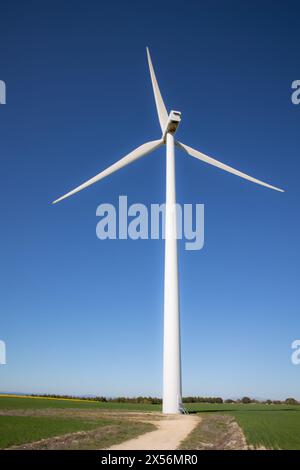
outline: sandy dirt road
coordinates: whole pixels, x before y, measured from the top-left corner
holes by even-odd
[[[200,416],[192,415],[174,415],[176,416],[169,415],[160,420],[152,421],[147,421],[154,424],[157,429],[139,436],[138,437],[110,447],[108,450],[176,450],[180,444],[201,420]]]

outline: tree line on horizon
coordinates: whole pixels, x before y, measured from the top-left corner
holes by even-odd
[[[145,404],[162,404],[162,399],[158,397],[146,397],[142,396],[134,397],[122,397],[88,396],[59,395],[59,394],[30,394],[31,397],[51,398],[58,399],[76,399],[93,401],[105,403],[122,403]],[[265,400],[258,400],[245,396],[240,399],[224,399],[220,397],[187,396],[182,399],[183,403],[194,403],[235,404],[249,404],[253,403],[262,404],[281,404],[296,405],[300,404],[295,398],[290,397],[284,400],[273,400],[269,399]]]

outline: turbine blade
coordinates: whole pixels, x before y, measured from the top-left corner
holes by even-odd
[[[161,139],[159,140],[151,141],[143,144],[118,161],[113,164],[95,176],[74,189],[52,202],[54,204],[74,194],[91,185],[95,183],[118,170],[127,165],[151,152],[163,144],[163,140]]]
[[[168,114],[164,103],[161,95],[155,74],[151,59],[150,53],[148,47],[145,49],[147,50],[147,54],[148,62],[150,73],[152,84],[155,100],[157,111],[158,116],[162,132],[164,131],[167,123],[168,118]]]
[[[264,182],[248,175],[244,173],[218,161],[192,148],[176,140],[176,145],[190,155],[206,163],[210,164],[228,172],[255,183],[269,188],[280,192],[284,192],[284,190]]]

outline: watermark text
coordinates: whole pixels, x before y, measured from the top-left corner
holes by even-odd
[[[2,80],[0,80],[0,105],[6,104],[6,85],[4,81]]]
[[[291,356],[291,360],[294,365],[299,365],[300,363],[300,340],[294,340],[291,345],[291,348],[294,349],[294,350]]]
[[[292,83],[291,88],[294,90],[291,96],[291,100],[294,105],[299,105],[300,103],[300,80],[294,80]]]
[[[0,365],[5,365],[6,363],[6,345],[4,341],[2,340],[0,340]]]
[[[100,240],[111,239],[129,239],[136,240],[140,239],[144,240],[149,239],[155,240],[168,238],[173,236],[177,239],[185,239],[185,250],[199,250],[203,248],[204,244],[204,204],[176,204],[170,207],[166,207],[166,204],[151,204],[149,209],[146,205],[139,203],[135,203],[128,206],[127,196],[121,195],[119,198],[119,203],[117,209],[113,204],[107,203],[100,204],[97,208],[96,214],[100,219],[96,227],[96,235]],[[172,228],[175,224],[175,230],[170,230],[171,235],[166,235],[165,230],[165,223],[167,216]]]

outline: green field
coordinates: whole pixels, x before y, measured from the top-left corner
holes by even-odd
[[[93,430],[102,426],[104,431],[109,425],[110,433],[97,433],[97,445],[99,449],[103,443],[114,442],[124,440],[147,430],[144,423],[135,423],[132,427],[127,420],[122,418],[122,412],[135,411],[160,411],[162,406],[158,405],[123,403],[107,403],[87,401],[72,401],[55,399],[3,397],[0,396],[0,414],[6,414],[0,417],[0,447],[26,442],[31,442],[38,439],[84,430]],[[246,437],[248,445],[257,448],[263,447],[271,449],[300,449],[300,405],[226,404],[186,404],[186,409],[193,413],[201,413],[205,416],[226,415],[233,416],[242,429]],[[109,411],[114,412],[119,411],[117,423],[115,415],[114,421]],[[85,448],[93,448],[91,442],[85,442]],[[107,417],[102,413],[107,411]],[[40,415],[47,412],[47,416]],[[93,409],[96,414],[93,418]],[[53,418],[52,413],[57,413]],[[65,416],[60,415],[65,412]],[[80,417],[80,413],[85,415]],[[114,431],[110,431],[115,426]],[[102,415],[98,416],[99,411]]]
[[[111,415],[111,413],[102,413],[103,407],[99,402],[56,400],[52,399],[32,398],[0,397],[0,449],[21,445],[34,446],[36,442],[47,438],[48,441],[38,442],[38,449],[100,449],[129,439],[156,428],[151,424],[122,418],[122,413]],[[111,407],[106,406],[107,411],[113,411]],[[122,403],[120,410],[126,411]]]
[[[246,437],[248,444],[258,448],[262,446],[269,449],[300,450],[300,405],[273,405],[251,404],[247,405],[241,404],[223,404],[219,405],[213,404],[191,404],[186,407],[189,411],[205,413],[211,413],[230,414],[234,417],[242,429]]]
[[[0,448],[5,448],[14,445],[36,441],[42,438],[47,438],[51,437],[79,431],[84,431],[94,429],[100,425],[104,425],[106,423],[98,423],[91,421],[86,421],[78,419],[68,419],[43,417],[21,416],[0,416]]]
[[[69,400],[52,399],[24,397],[4,397],[0,396],[0,409],[45,409],[49,408],[68,409],[76,408],[77,409],[87,409],[129,411],[161,411],[161,405],[127,403],[101,402],[91,401]]]

